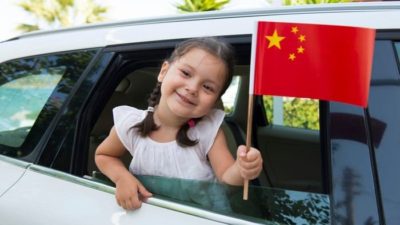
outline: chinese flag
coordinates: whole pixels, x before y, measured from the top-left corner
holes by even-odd
[[[367,107],[375,34],[375,30],[366,28],[325,25],[275,22],[258,22],[257,27],[254,73],[254,95],[273,95],[311,98],[343,102],[357,105]]]

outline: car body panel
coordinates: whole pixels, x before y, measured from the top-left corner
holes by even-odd
[[[1,170],[0,177],[0,197],[12,186],[22,177],[26,169],[30,164],[31,163],[25,163],[2,155],[0,155],[0,172]]]
[[[102,184],[48,169],[40,166],[32,165],[10,191],[3,195],[0,201],[0,213],[1,223],[9,225],[28,224],[46,225],[61,224],[111,224],[126,225],[130,224],[134,221],[135,224],[160,224],[183,225],[192,224],[197,225],[238,224],[255,224],[250,222],[221,215],[177,204],[173,204],[156,198],[149,198],[148,203],[144,203],[140,209],[135,211],[123,209],[116,204],[114,193],[114,188]],[[5,164],[0,161],[1,165]],[[20,208],[22,210],[14,210]]]
[[[369,27],[379,29],[400,32],[400,2],[376,2],[374,3],[355,3],[272,8],[263,10],[239,12],[203,13],[85,26],[54,31],[34,32],[0,43],[0,63],[16,59],[39,55],[97,48],[97,56],[86,68],[84,72],[77,74],[80,82],[71,82],[71,93],[67,93],[68,100],[43,134],[38,134],[40,142],[34,146],[33,154],[19,160],[0,155],[0,223],[9,225],[24,224],[42,225],[51,224],[256,224],[242,218],[240,213],[230,216],[155,197],[149,198],[138,211],[127,211],[118,206],[114,197],[115,190],[112,186],[82,178],[88,158],[87,151],[77,139],[88,139],[92,123],[86,121],[90,116],[84,117],[86,112],[91,115],[98,113],[103,109],[87,110],[93,101],[108,99],[93,95],[111,96],[119,81],[118,73],[109,73],[114,67],[121,70],[123,63],[132,60],[128,54],[136,55],[135,62],[145,61],[144,52],[149,52],[149,57],[164,55],[178,39],[202,36],[233,36],[238,38],[240,43],[250,47],[250,37],[256,20],[265,20],[287,22],[297,22]],[[360,133],[365,142],[354,145],[354,137],[332,136],[335,126],[325,125],[327,136],[321,138],[321,131],[312,132],[311,139],[302,140],[305,136],[284,127],[280,133],[278,127],[264,126],[262,132],[258,131],[259,139],[264,139],[259,147],[271,148],[271,143],[287,145],[289,140],[301,138],[283,151],[279,151],[283,159],[297,158],[296,164],[288,160],[287,170],[279,170],[274,181],[284,178],[283,174],[295,175],[299,177],[296,184],[284,183],[290,179],[283,179],[280,185],[293,187],[297,184],[304,186],[316,186],[315,192],[326,196],[329,213],[328,223],[337,224],[395,224],[399,216],[393,216],[400,207],[398,203],[389,201],[394,195],[396,184],[383,194],[379,188],[379,179],[374,167],[373,148],[368,143],[368,134]],[[350,123],[359,131],[364,129],[367,125],[362,123],[355,126],[353,121],[343,123],[333,117],[334,113],[348,114],[349,118],[356,116],[362,119],[364,115],[361,109],[338,103],[322,103],[329,106],[328,116],[331,122],[340,124],[339,128],[349,129]],[[315,169],[303,165],[310,162],[318,162],[324,156],[326,165],[318,165],[315,175],[304,182],[301,175],[308,176],[312,173],[304,173],[304,168]],[[396,162],[393,156],[386,173],[381,175],[382,181],[393,181],[393,175],[388,173]],[[381,146],[377,154],[382,160],[378,166],[385,167],[386,157],[391,157]],[[322,157],[311,158],[301,152],[312,148],[320,152]],[[382,51],[379,63],[385,66],[389,65],[387,51]],[[393,53],[388,70],[398,71],[396,57]],[[284,164],[275,156],[265,160],[274,160],[272,164]],[[386,48],[393,49],[393,39],[389,39]],[[381,108],[380,104],[370,112],[376,115]],[[360,192],[351,188],[352,184],[362,187]],[[371,97],[372,100],[388,104],[380,98]],[[362,182],[356,182],[357,174],[361,174]],[[393,153],[399,146],[390,146]],[[292,149],[303,155],[291,154]],[[245,123],[246,116],[241,116],[241,122]],[[247,107],[242,100],[239,107]],[[263,224],[270,224],[263,216]],[[248,91],[239,90],[247,97]],[[396,72],[394,80],[400,79]],[[281,204],[285,210],[289,205]],[[315,185],[309,180],[316,180]],[[283,217],[289,215],[282,212]],[[320,155],[312,153],[313,157]],[[346,171],[358,172],[353,174]],[[381,74],[391,73],[386,71]]]
[[[109,25],[85,26],[67,29],[56,32],[39,32],[25,35],[12,41],[14,43],[3,42],[0,47],[1,51],[0,62],[7,61],[16,58],[53,52],[60,52],[72,49],[83,49],[140,42],[186,38],[200,36],[211,36],[251,34],[254,30],[255,22],[259,20],[265,20],[287,22],[293,22],[316,23],[338,25],[353,25],[384,29],[398,28],[396,21],[400,21],[400,3],[381,4],[371,3],[362,5],[352,4],[346,4],[338,6],[315,5],[299,8],[293,8],[283,7],[278,9],[250,11],[244,16],[240,13],[230,12],[212,13],[214,12],[200,14],[196,16],[162,17],[155,19],[131,21]],[[385,17],[380,16],[379,12],[385,9]],[[203,19],[209,19],[211,23],[203,23]],[[13,47],[17,42],[20,47],[16,49]],[[65,44],[61,44],[69,40],[75,40]],[[321,18],[321,13],[326,14]],[[374,18],[373,21],[367,18]],[[76,39],[77,34],[80,38]]]

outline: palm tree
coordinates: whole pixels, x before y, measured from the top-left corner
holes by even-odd
[[[17,26],[17,29],[23,32],[28,32],[42,29],[66,27],[76,25],[104,21],[105,19],[102,14],[106,13],[108,9],[95,3],[94,0],[24,0],[18,3],[16,3],[35,18],[35,23],[29,24],[24,23]]]
[[[219,10],[226,4],[230,2],[230,0],[184,0],[184,4],[177,5],[177,8],[182,12],[197,12],[208,11]]]
[[[352,0],[283,0],[282,3],[284,5],[297,5],[314,4],[333,3],[337,3],[352,2]]]

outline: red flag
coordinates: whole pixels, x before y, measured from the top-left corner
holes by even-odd
[[[271,95],[301,97],[338,101],[367,107],[370,81],[375,34],[375,29],[354,27],[292,23],[270,22],[258,22],[256,41],[255,63],[254,94],[263,95]]]

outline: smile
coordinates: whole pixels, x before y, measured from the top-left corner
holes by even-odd
[[[188,98],[182,95],[177,92],[176,93],[177,95],[182,102],[190,105],[195,105],[195,103],[193,102]]]

